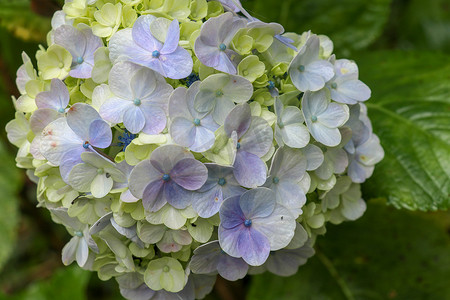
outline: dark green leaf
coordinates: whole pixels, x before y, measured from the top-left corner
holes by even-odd
[[[374,175],[364,186],[365,197],[383,197],[397,207],[425,210],[448,209],[450,202],[450,57],[433,53],[425,54],[401,52],[378,52],[358,59],[360,66],[360,78],[373,89],[372,99],[367,104],[374,129],[379,136],[386,153],[385,158],[375,169]]]
[[[254,16],[266,22],[278,22],[282,24],[287,31],[291,31],[299,33],[310,30],[317,34],[324,34],[329,36],[334,41],[337,54],[347,55],[349,50],[362,49],[367,47],[378,38],[381,34],[389,16],[391,0],[374,0],[370,1],[350,0],[304,0],[300,1],[288,0],[281,1],[265,0],[253,0],[251,1],[242,1],[244,7],[248,8]]]
[[[0,269],[1,269],[11,253],[15,243],[19,218],[18,208],[19,206],[19,200],[17,196],[18,189],[20,185],[20,173],[14,164],[14,160],[5,149],[2,143],[0,141],[0,168],[2,171],[0,174],[0,192],[1,190],[0,199]]]
[[[447,232],[448,228],[443,227],[435,218],[448,218],[448,214],[441,213],[433,215],[415,212],[401,211],[379,204],[369,204],[367,214],[357,221],[330,227],[325,237],[319,238],[317,255],[301,268],[297,274],[289,278],[283,278],[268,274],[253,277],[248,300],[293,300],[328,299],[332,300],[353,299],[369,300],[374,299],[450,299],[450,287],[447,282],[450,275],[450,239]]]
[[[59,299],[82,300],[87,299],[86,294],[86,290],[91,272],[83,270],[76,265],[72,265],[72,266],[59,269],[52,276],[52,277],[44,281],[36,282],[23,291],[19,294],[12,296],[0,295],[0,299],[23,300],[42,300]]]

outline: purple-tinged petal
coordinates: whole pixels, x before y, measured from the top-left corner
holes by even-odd
[[[240,206],[239,202],[240,196],[235,196],[227,199],[223,202],[219,210],[220,220],[221,221],[220,226],[226,229],[233,229],[233,230],[239,226],[244,226],[245,217]],[[229,254],[233,256],[235,255]]]
[[[63,25],[59,27],[54,31],[54,42],[59,45],[63,47],[71,53],[74,63],[78,57],[83,57],[84,52],[86,48],[86,44],[87,42],[83,33],[78,30],[74,27],[69,25]]]
[[[301,180],[305,173],[307,165],[307,160],[305,156],[301,150],[293,149],[287,147],[283,147],[278,149],[274,155],[271,166],[270,171],[270,175],[278,177],[280,180],[285,178],[288,180],[297,181],[297,182]]]
[[[215,141],[215,136],[214,132],[207,129],[202,126],[197,126],[194,128],[195,132],[195,138],[193,142],[189,147],[191,151],[198,152],[203,152],[208,150],[214,145]]]
[[[209,218],[213,216],[218,212],[221,205],[224,200],[222,190],[219,185],[215,187],[202,193],[196,193],[193,197],[192,207],[197,213],[200,217],[205,218]]]
[[[290,209],[291,213],[298,217],[302,212],[302,208],[306,202],[306,197],[300,185],[293,181],[286,180],[281,180],[278,184],[274,184],[270,187],[275,191],[276,195],[277,202]]]
[[[63,113],[69,102],[70,98],[68,89],[62,81],[58,79],[52,79],[51,83],[51,87],[50,91],[42,92],[36,95],[35,101],[38,108],[49,108]]]
[[[112,134],[111,129],[107,123],[105,121],[98,119],[99,120],[95,120],[90,124],[89,131],[89,140],[88,140],[91,145],[95,147],[104,149],[110,146],[112,141]]]
[[[122,98],[110,98],[104,102],[100,108],[99,113],[103,119],[114,124],[123,123],[123,117],[126,111],[134,106],[133,102],[121,99]]]
[[[154,182],[161,179],[163,175],[159,170],[155,168],[149,160],[144,160],[135,166],[135,167],[131,172],[129,178],[129,188],[132,194],[136,197],[140,199],[143,197],[143,193],[145,189],[149,183]]]
[[[174,142],[184,147],[188,147],[194,143],[195,137],[195,126],[192,120],[187,119],[183,117],[177,117],[172,120],[172,124],[170,126],[170,134]]]
[[[119,62],[114,65],[111,70],[109,76],[108,83],[111,91],[114,95],[127,100],[134,100],[133,95],[134,91],[130,83],[134,76],[142,67],[132,63],[128,62]],[[155,82],[149,82],[153,85]],[[152,88],[151,84],[149,88]]]
[[[260,218],[264,218],[270,215],[274,210],[276,201],[276,197],[275,193],[271,190],[267,188],[256,188],[246,192],[240,197],[239,204],[243,213],[247,219]]]
[[[160,210],[166,203],[166,199],[163,198],[161,194],[163,193],[164,186],[164,182],[160,179],[149,183],[146,187],[143,192],[142,201],[145,210],[153,212]]]
[[[72,130],[82,139],[85,141],[89,141],[89,132],[91,123],[95,120],[101,119],[101,118],[97,111],[91,106],[87,104],[83,103],[75,103],[69,110],[67,114],[67,123]]]
[[[217,264],[217,270],[220,276],[227,280],[232,281],[236,281],[236,280],[244,278],[248,271],[249,267],[247,263],[243,259],[239,258],[232,257],[226,254],[220,254],[219,260]]]
[[[227,116],[224,123],[224,128],[227,135],[231,137],[232,131],[236,131],[238,135],[238,138],[240,138],[246,133],[249,128],[252,121],[251,112],[250,106],[245,103],[235,106],[233,109]]]
[[[203,42],[204,38],[200,37],[202,38],[197,39],[194,46],[196,55],[200,58],[201,56],[201,62],[207,66],[215,66],[219,65],[220,60],[220,56],[218,54],[217,49],[218,51],[217,46],[213,46],[209,45],[205,42]]]
[[[61,176],[64,182],[68,183],[68,179],[70,172],[74,166],[83,162],[81,158],[81,153],[85,152],[86,150],[82,147],[78,147],[66,152],[63,156],[62,155],[61,162],[59,168]]]
[[[249,188],[254,188],[262,185],[265,183],[267,175],[267,169],[265,164],[257,155],[244,151],[237,151],[236,158],[234,164],[234,175],[237,181],[243,186]]]
[[[133,101],[135,98],[142,100],[150,96],[154,92],[157,87],[157,76],[154,71],[147,68],[139,67],[133,73],[133,75],[129,81],[129,86],[131,90],[132,94],[128,95],[129,100],[131,96]],[[122,81],[124,77],[122,74]]]
[[[157,106],[145,103],[143,103],[140,107],[141,110],[145,119],[145,124],[142,130],[144,133],[152,135],[158,134],[162,132],[166,126],[166,115],[163,109]]]
[[[273,131],[267,121],[260,117],[251,117],[251,124],[248,130],[239,140],[240,146],[241,151],[245,151],[253,154],[259,157],[265,156],[270,149],[272,145],[273,141]]]
[[[145,124],[145,118],[143,113],[139,107],[135,106],[134,107],[130,107],[125,113],[123,117],[123,123],[127,130],[134,134],[138,133],[144,128]]]
[[[173,169],[171,170],[170,174],[170,178],[178,184],[184,188],[188,190],[197,190],[205,183],[207,179],[208,171],[206,167],[200,162],[194,159],[190,158],[186,158],[177,162]]]
[[[267,259],[270,253],[270,249],[269,240],[260,232],[252,228],[245,228],[240,230],[239,235],[237,239],[237,246],[239,253],[247,264],[254,266],[258,266],[263,264]]]
[[[192,115],[189,109],[186,99],[188,90],[184,87],[178,87],[178,88],[174,90],[170,96],[169,101],[169,116],[171,120],[173,120],[177,117],[182,117],[188,119],[192,117]],[[198,84],[194,85],[198,86]]]
[[[193,193],[185,189],[179,185],[174,181],[169,181],[164,184],[164,196],[167,202],[175,208],[178,209],[184,209],[190,205],[191,206]]]
[[[132,36],[135,43],[140,47],[150,52],[150,53],[155,50],[161,50],[162,45],[152,34],[150,30],[151,23],[156,19],[154,16],[148,15],[143,15],[138,18],[135,22],[133,26],[132,32]]]
[[[177,162],[185,158],[195,158],[189,151],[182,147],[177,145],[165,145],[160,147],[159,147],[152,152],[150,159],[153,163],[157,163],[161,168],[161,172],[165,173],[169,173],[173,169]]]
[[[270,244],[270,250],[273,251],[281,249],[285,247],[289,244],[292,239],[294,235],[296,226],[296,222],[294,217],[287,208],[279,204],[276,204],[275,208],[270,216],[263,218],[258,218],[252,219],[252,229],[258,230],[260,232],[267,238]]]
[[[37,135],[41,134],[45,127],[49,124],[57,119],[62,117],[63,115],[59,113],[53,109],[47,108],[42,108],[35,111],[30,118],[30,128],[33,132],[36,136]]]
[[[161,62],[162,72],[159,72],[164,76],[173,79],[182,79],[188,77],[192,73],[193,65],[193,61],[190,53],[182,47],[178,47],[175,51],[169,54],[161,54],[159,61]]]
[[[173,53],[178,47],[178,45],[180,37],[180,32],[179,23],[177,19],[174,19],[171,23],[168,29],[167,35],[163,46],[161,49],[161,54],[166,54]]]
[[[246,229],[242,224],[240,225],[242,226],[229,229],[224,228],[221,224],[218,229],[218,235],[220,246],[223,250],[224,252],[233,257],[238,258],[242,257],[237,246],[238,239],[239,235],[239,231],[242,229]]]

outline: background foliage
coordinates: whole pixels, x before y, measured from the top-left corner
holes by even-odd
[[[243,4],[253,15],[266,22],[274,21],[283,24],[287,31],[301,32],[311,30],[316,33],[329,35],[334,42],[336,56],[354,59],[360,65],[360,78],[372,88],[373,95],[368,105],[370,118],[386,152],[386,157],[377,167],[373,177],[363,185],[364,197],[369,203],[367,214],[358,221],[338,226],[329,226],[326,236],[318,239],[317,254],[294,276],[286,279],[267,274],[255,276],[235,283],[219,280],[210,299],[281,299],[450,299],[448,280],[450,276],[450,214],[446,211],[450,204],[450,39],[450,3],[446,0],[282,0],[242,0]],[[64,230],[51,222],[46,211],[35,208],[35,185],[27,180],[25,174],[14,167],[14,148],[6,141],[6,133],[2,130],[0,136],[0,268],[0,299],[121,299],[114,282],[102,283],[94,276],[74,266],[65,269],[60,261],[60,251],[69,238]],[[23,49],[32,57],[40,44],[45,45],[45,36],[50,27],[50,15],[63,4],[58,0],[0,0],[0,128],[4,127],[14,114],[10,95],[18,95],[14,82],[15,72],[21,63],[20,53]]]

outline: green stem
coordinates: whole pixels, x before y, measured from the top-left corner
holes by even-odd
[[[334,278],[341,289],[345,297],[349,300],[353,300],[355,299],[351,291],[344,280],[338,273],[336,269],[333,265],[332,263],[320,250],[316,249],[316,255],[329,272],[332,277]]]

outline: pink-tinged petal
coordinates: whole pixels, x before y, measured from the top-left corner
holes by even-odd
[[[63,47],[70,52],[73,58],[73,62],[77,62],[76,61],[78,57],[83,57],[86,47],[87,42],[85,37],[82,32],[81,32],[74,27],[69,25],[63,25],[59,27],[54,31],[54,42],[59,45]]]
[[[97,111],[91,106],[87,104],[83,103],[75,103],[69,110],[67,114],[67,123],[72,130],[82,139],[85,141],[89,140],[89,131],[91,123],[95,120],[101,119],[101,118]]]
[[[160,210],[166,203],[166,201],[162,195],[164,187],[164,182],[160,179],[161,180],[154,181],[149,183],[146,187],[143,192],[142,198],[142,202],[145,209],[145,210],[153,212]]]
[[[133,26],[132,32],[132,36],[135,43],[142,48],[150,52],[161,49],[162,45],[152,34],[150,30],[151,23],[156,19],[154,16],[149,15],[145,15],[139,17],[136,21]]]
[[[195,126],[194,131],[195,129],[195,138],[193,142],[189,147],[191,151],[198,152],[203,152],[208,150],[214,145],[215,141],[215,136],[214,132],[207,129],[202,126]]]
[[[277,204],[272,214],[265,218],[258,218],[252,219],[252,227],[250,228],[257,230],[268,239],[270,246],[270,250],[273,251],[278,250],[284,248],[289,244],[292,239],[294,235],[296,226],[296,222],[294,216],[290,213],[289,209],[279,204]]]
[[[217,270],[220,276],[227,280],[232,281],[236,281],[236,280],[244,278],[248,271],[249,267],[247,263],[243,259],[239,258],[235,258],[230,256],[226,254],[222,254],[217,264]]]
[[[165,129],[167,120],[166,115],[163,109],[151,103],[143,103],[140,107],[141,110],[145,119],[145,124],[142,130],[144,133],[152,135],[159,134]]]
[[[236,155],[234,166],[234,175],[236,179],[242,187],[253,188],[263,185],[265,183],[267,175],[267,171],[265,163],[256,155],[245,151],[238,151]]]
[[[213,216],[218,212],[221,205],[224,200],[222,190],[219,186],[217,186],[205,192],[195,194],[193,198],[192,206],[199,216],[203,218],[209,218]]]
[[[193,61],[190,53],[182,47],[178,47],[175,51],[169,54],[161,54],[159,60],[161,63],[163,69],[163,73],[160,73],[165,77],[173,79],[180,79],[188,77],[192,73],[193,65]]]
[[[61,109],[65,109],[69,102],[70,98],[68,90],[64,83],[58,79],[52,79],[51,83],[51,87],[50,91],[42,92],[36,95],[35,101],[38,108],[49,108],[57,111]],[[61,114],[65,111],[60,111]]]
[[[143,198],[143,193],[146,187],[150,182],[154,182],[162,178],[163,174],[151,164],[150,160],[144,160],[135,166],[131,172],[129,178],[129,187],[131,194],[137,198]]]
[[[112,134],[111,129],[107,123],[105,121],[101,120],[95,120],[90,124],[89,133],[89,140],[88,140],[91,145],[95,147],[104,149],[110,146],[112,141]]]
[[[251,153],[259,157],[264,156],[270,149],[272,145],[273,141],[273,131],[267,121],[260,117],[252,117],[250,126],[246,133],[239,139],[240,147],[241,150]]]
[[[129,108],[133,108],[134,106],[133,102],[129,101],[119,98],[114,98],[109,99],[104,102],[100,108],[99,113],[101,117],[105,120],[114,124],[123,123],[123,117],[125,113]]]
[[[186,158],[177,162],[173,169],[171,170],[170,174],[170,178],[178,184],[184,188],[188,190],[197,190],[207,181],[208,171],[204,164],[194,159],[190,158]]]
[[[235,106],[231,112],[227,116],[224,123],[224,128],[227,135],[231,137],[232,131],[236,131],[238,138],[242,137],[246,133],[249,128],[252,121],[251,112],[250,106],[245,103],[240,105]]]
[[[174,141],[176,143],[184,147],[190,147],[194,143],[196,131],[195,129],[195,125],[192,120],[187,119],[183,117],[178,117],[173,119],[170,128],[170,134]]]
[[[66,118],[60,118],[47,125],[43,131],[40,146],[40,151],[47,160],[53,164],[58,165],[60,164],[62,156],[67,152],[73,149],[78,148],[83,148],[84,141],[77,136],[70,128],[67,123]]]
[[[169,26],[167,34],[166,39],[162,48],[161,49],[161,54],[168,54],[173,52],[177,49],[180,37],[180,32],[179,23],[177,19],[174,19]]]
[[[128,109],[127,109],[124,115],[123,119],[123,123],[127,130],[134,134],[136,134],[140,132],[144,127],[145,123],[145,118],[143,113],[139,107],[135,106]]]
[[[179,185],[174,181],[170,181],[164,184],[164,196],[167,202],[175,208],[178,209],[184,209],[190,205],[191,206],[193,193],[184,189],[184,188]]]
[[[240,255],[241,255],[245,262],[252,266],[259,266],[263,264],[267,259],[270,253],[270,247],[268,239],[261,233],[259,231],[252,228],[243,228],[239,233],[237,240],[237,247]]]
[[[258,188],[247,191],[240,197],[239,204],[241,209],[247,220],[248,219],[259,218],[263,218],[269,216],[274,210],[276,201],[276,197],[275,193],[271,190],[267,188]]]
[[[242,211],[241,207],[239,203],[240,196],[236,196],[228,198],[224,201],[220,207],[219,211],[220,219],[220,227],[227,229],[234,229],[239,226],[243,226],[245,219],[244,213]]]
[[[63,116],[63,115],[59,113],[53,109],[47,108],[43,108],[35,111],[30,118],[30,128],[33,132],[36,135],[41,134],[44,128],[49,124],[55,120]]]

